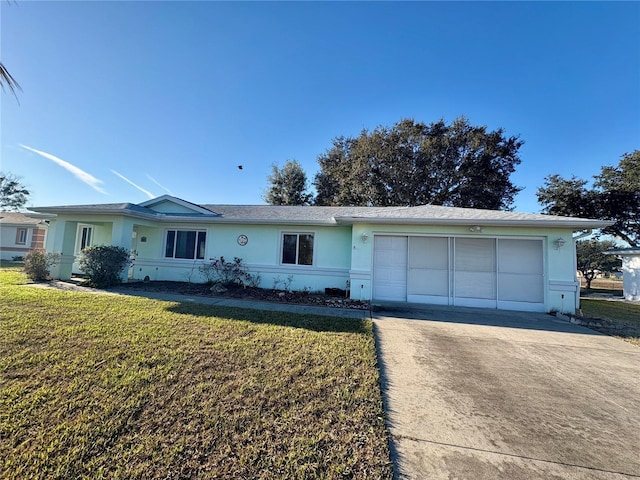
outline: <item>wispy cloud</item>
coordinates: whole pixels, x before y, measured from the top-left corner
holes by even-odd
[[[146,176],[154,183],[168,193],[173,196],[174,194],[167,188],[161,184],[154,178],[151,175],[147,174]]]
[[[107,194],[107,192],[99,185],[105,183],[102,181],[74,165],[64,160],[49,153],[21,144],[20,147],[30,151],[39,155],[55,163],[70,172],[78,179],[100,193]]]
[[[114,170],[111,170],[111,172],[120,178],[134,187],[147,195],[150,199],[155,198],[155,195],[143,188],[133,182],[118,172]]]

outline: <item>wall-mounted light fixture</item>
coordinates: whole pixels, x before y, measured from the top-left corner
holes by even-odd
[[[367,243],[367,242],[369,238],[369,236],[365,231],[361,236],[362,243]]]
[[[555,249],[558,250],[563,247],[566,243],[566,242],[567,241],[562,238],[557,238],[553,243]]]
[[[475,226],[471,226],[469,229],[470,232],[478,233],[482,233],[483,232],[483,228],[482,227],[478,225],[473,225]]]

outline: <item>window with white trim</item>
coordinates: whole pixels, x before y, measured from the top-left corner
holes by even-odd
[[[17,230],[15,243],[18,245],[25,245],[27,240],[27,228],[18,228]]]
[[[282,242],[282,253],[281,260],[282,264],[305,265],[313,265],[314,234],[310,233],[283,233]]]
[[[75,255],[77,255],[85,248],[93,245],[93,226],[88,224],[78,224],[77,230],[75,250]]]
[[[188,230],[179,230],[167,230],[165,240],[165,258],[190,259],[204,259],[205,255],[206,237],[206,231]]]

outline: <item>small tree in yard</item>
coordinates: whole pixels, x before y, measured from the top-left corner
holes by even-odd
[[[120,274],[130,261],[129,252],[123,248],[118,246],[106,246],[93,246],[83,249],[81,253],[79,262],[80,270],[84,272],[89,278],[89,284],[95,287],[102,288],[115,285],[121,282]]]
[[[601,241],[592,239],[590,240],[579,241],[576,243],[577,261],[577,267],[585,279],[587,289],[591,289],[591,282],[599,272],[610,272],[618,271],[621,265],[621,260],[613,255],[603,253],[616,247],[615,241]]]
[[[59,255],[55,253],[47,253],[46,250],[40,249],[36,250],[32,250],[27,253],[24,258],[24,270],[27,276],[32,280],[38,282],[48,280],[50,273],[49,268],[56,265],[59,259]]]

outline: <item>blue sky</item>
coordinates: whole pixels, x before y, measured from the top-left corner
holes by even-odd
[[[271,165],[297,158],[311,179],[317,171],[317,156],[330,147],[333,138],[409,118],[427,122],[467,115],[472,124],[504,129],[507,135],[518,135],[526,142],[520,151],[522,162],[511,180],[526,189],[516,197],[516,211],[539,212],[535,192],[549,173],[588,178],[599,172],[602,165],[617,163],[621,154],[640,148],[640,2],[473,2],[346,3],[98,2],[1,2],[0,59],[22,86],[18,103],[11,93],[1,93],[1,169],[19,175],[32,192],[30,206],[146,201],[150,196],[169,193],[196,203],[261,204]]]

